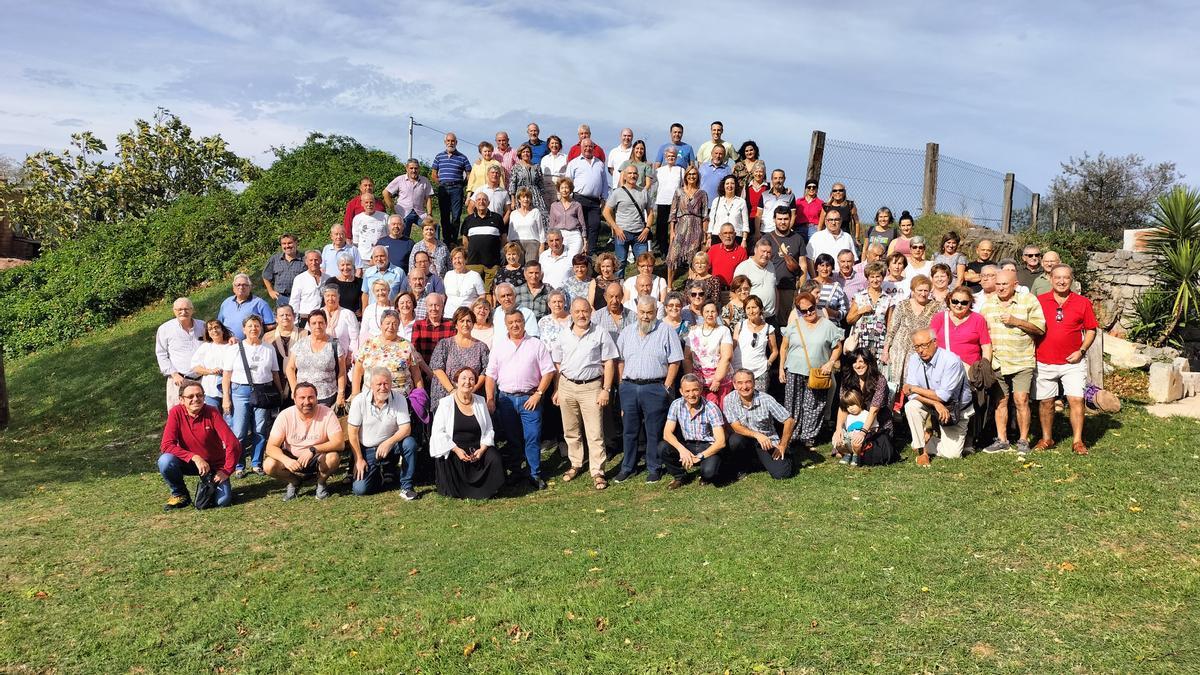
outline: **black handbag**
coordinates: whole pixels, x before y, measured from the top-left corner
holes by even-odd
[[[252,389],[250,399],[251,405],[257,408],[271,410],[280,409],[282,402],[282,396],[273,383],[263,384],[253,384],[253,376],[245,352],[243,343],[239,342],[238,346],[248,382]]]
[[[217,505],[217,485],[215,481],[213,471],[200,476],[199,481],[193,501],[194,506],[198,510],[202,510],[212,508]]]

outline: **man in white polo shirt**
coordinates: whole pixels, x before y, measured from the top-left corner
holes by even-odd
[[[810,266],[810,275],[815,275],[815,258],[823,253],[828,253],[832,259],[837,260],[839,253],[844,250],[849,250],[858,258],[858,250],[851,234],[842,230],[841,214],[833,209],[825,214],[825,222],[826,228],[813,234],[807,245],[807,255]]]
[[[413,488],[417,442],[411,435],[410,412],[405,396],[392,390],[392,373],[385,367],[376,367],[370,371],[369,388],[352,399],[348,417],[348,431],[353,457],[350,469],[353,480],[352,493],[361,496],[374,494],[382,488],[385,476],[397,470],[398,453],[402,458],[399,469],[400,492],[403,499],[411,501],[418,497]]]

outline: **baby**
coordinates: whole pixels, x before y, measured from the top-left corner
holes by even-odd
[[[876,425],[874,420],[869,420],[869,411],[865,409],[860,393],[854,389],[846,389],[841,392],[839,411],[839,419],[841,423],[840,442],[834,444],[834,452],[841,455],[841,464],[853,466],[858,466],[862,447],[856,452],[854,448],[854,438],[864,438],[866,433],[874,429]]]

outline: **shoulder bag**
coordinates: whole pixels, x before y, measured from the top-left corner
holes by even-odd
[[[257,408],[272,410],[280,408],[282,403],[282,396],[273,383],[261,384],[254,383],[252,372],[248,364],[243,342],[238,342],[238,348],[248,381],[252,389],[250,399],[251,405]]]
[[[213,471],[200,476],[193,502],[194,506],[197,510],[205,510],[216,506],[217,486],[215,481]]]
[[[820,368],[812,368],[810,358],[807,349],[806,340],[798,319],[793,319],[798,334],[800,338],[803,350],[810,367],[810,370],[807,385],[809,389],[818,390],[825,390],[832,388],[832,374],[827,375],[822,373]]]

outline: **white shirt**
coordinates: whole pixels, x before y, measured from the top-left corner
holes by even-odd
[[[612,148],[606,155],[608,171],[613,178],[617,178],[619,169],[623,163],[631,158],[632,152],[632,144],[627,148],[620,145]],[[613,180],[614,185],[620,181]]]
[[[160,373],[166,377],[179,372],[182,376],[191,373],[191,363],[193,354],[200,345],[204,332],[204,321],[194,318],[191,331],[185,330],[178,319],[173,318],[160,326],[156,332],[155,345],[155,352]]]
[[[857,249],[853,238],[848,232],[842,231],[836,237],[831,234],[829,230],[825,229],[814,233],[807,244],[807,257],[815,262],[816,257],[823,253],[829,254],[835,260],[835,270],[838,254],[843,250],[851,250],[857,259]]]
[[[352,223],[353,240],[356,245],[362,260],[371,260],[371,250],[382,236],[387,232],[386,219],[386,214],[377,211],[372,214],[360,213],[354,216]]]
[[[548,154],[544,156],[539,163],[543,176],[558,179],[564,177],[568,161],[566,153],[560,153],[556,155]]]
[[[551,349],[551,357],[563,375],[568,378],[579,381],[584,381],[603,376],[604,362],[620,357],[615,344],[608,331],[592,324],[583,336],[576,335],[574,325],[561,332]]]
[[[906,266],[904,272],[904,276],[906,284],[912,281],[912,279],[919,275],[930,276],[933,264],[932,261],[924,261],[924,266],[917,268],[910,260],[909,265]]]
[[[482,186],[476,192],[476,194],[482,193],[487,195],[489,199],[488,209],[493,213],[503,216],[509,204],[511,198],[509,193],[504,187],[496,187]]]
[[[775,315],[776,299],[776,279],[774,266],[770,264],[764,269],[759,267],[752,257],[738,264],[735,270],[734,275],[746,275],[751,281],[751,293],[762,300],[764,307],[764,314],[769,317]]]
[[[773,327],[768,323],[758,330],[754,330],[748,320],[742,320],[739,324],[739,331],[732,359],[732,368],[745,368],[752,371],[756,377],[760,377],[767,372],[770,366],[768,361],[769,355],[769,340],[774,331]]]
[[[453,393],[439,400],[433,418],[430,433],[430,457],[441,458],[450,454],[455,446],[453,439],[455,413],[457,404]],[[489,448],[495,444],[495,435],[490,413],[484,398],[478,395],[473,395],[473,414],[480,427],[480,446]],[[462,448],[466,451],[473,451],[477,448]]]
[[[570,278],[573,272],[572,257],[564,247],[562,254],[555,257],[548,248],[539,255],[539,261],[542,267],[544,284],[559,289],[563,283]]]
[[[782,195],[774,195],[769,188],[762,193],[762,207],[759,211],[761,224],[760,229],[760,234],[767,234],[775,231],[774,214],[775,209],[779,206],[785,206],[792,210],[796,210],[795,198],[792,193],[786,192]]]
[[[744,237],[749,230],[749,221],[747,204],[744,198],[737,196],[731,199],[727,199],[723,196],[719,196],[710,204],[709,215],[710,222],[709,229],[709,235],[718,235],[722,226],[726,223],[731,223],[734,227],[735,233]]]
[[[307,270],[294,279],[289,302],[298,316],[305,316],[321,306],[323,301],[321,290],[330,277],[322,273],[318,280]]]
[[[447,296],[445,310],[445,316],[451,316],[458,307],[467,307],[478,297],[484,293],[484,284],[481,276],[472,269],[460,274],[454,270],[447,271],[443,280]]]
[[[657,193],[655,205],[670,205],[677,189],[682,186],[684,168],[678,165],[674,166],[664,164],[656,170],[656,179]]]
[[[542,227],[540,209],[532,208],[523,216],[518,208],[510,213],[509,228],[507,235],[509,241],[545,243],[545,233]]]
[[[231,382],[235,384],[264,384],[273,382],[272,373],[278,372],[279,368],[274,347],[261,343],[254,346],[243,340],[239,345],[231,345],[225,352],[225,361],[222,367],[224,371],[231,372]],[[247,380],[245,367],[242,362],[240,345],[244,349],[253,379],[253,383]]]
[[[356,353],[360,345],[359,332],[359,322],[352,312],[340,307],[335,313],[327,317],[327,334],[338,338],[340,352],[349,355]]]
[[[383,313],[388,310],[394,308],[372,301],[363,311],[362,319],[360,324],[359,335],[360,344],[368,340],[381,334],[381,330],[380,321]]]
[[[636,284],[637,276],[629,277],[623,282],[623,286],[625,293],[625,297],[634,303],[633,311],[636,311]],[[667,288],[665,280],[655,275],[650,295],[657,300],[661,300]]]
[[[528,337],[539,337],[539,325],[538,320],[533,311],[525,307],[517,307],[525,320],[525,332]],[[493,313],[493,326],[499,326],[507,333],[505,321],[505,315],[506,311],[504,308],[497,306]]]
[[[208,342],[202,342],[193,354],[191,363],[192,373],[197,366],[209,369],[223,370],[227,357],[227,351],[231,345],[224,345]],[[206,396],[213,398],[220,398],[221,394],[218,388],[222,378],[221,374],[203,375],[200,380]]]
[[[365,390],[351,400],[347,421],[350,426],[359,427],[361,445],[365,448],[376,447],[395,434],[401,425],[410,425],[410,412],[405,396],[399,392],[391,391],[387,402],[381,407],[374,404],[374,392]]]

